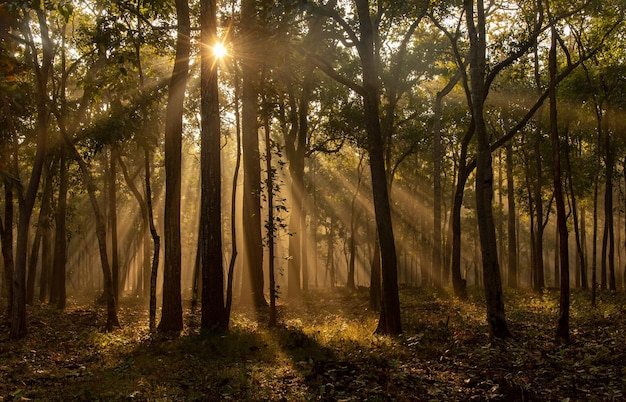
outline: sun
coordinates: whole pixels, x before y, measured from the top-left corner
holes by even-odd
[[[226,48],[222,43],[218,42],[212,48],[214,56],[219,59],[220,59],[226,56],[228,52]]]

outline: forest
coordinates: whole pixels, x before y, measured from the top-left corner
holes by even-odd
[[[0,400],[620,400],[626,397],[626,349],[626,116],[626,3],[618,0],[442,0],[239,0],[2,0],[0,14]]]

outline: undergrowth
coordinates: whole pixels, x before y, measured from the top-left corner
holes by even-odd
[[[547,291],[542,294],[509,290],[505,294],[507,317],[514,338],[503,340],[489,340],[482,291],[470,288],[468,301],[461,301],[440,290],[428,289],[401,289],[403,334],[397,338],[375,334],[378,313],[369,309],[367,289],[311,290],[302,301],[279,304],[279,327],[267,328],[267,313],[242,308],[233,310],[230,332],[220,334],[202,334],[199,330],[199,312],[185,311],[186,330],[176,336],[153,335],[148,332],[146,309],[140,301],[130,298],[122,299],[119,314],[123,327],[110,333],[102,332],[105,314],[101,306],[72,300],[65,314],[44,305],[29,307],[28,336],[20,341],[8,341],[8,322],[0,325],[0,400],[173,400],[177,401],[210,400],[343,400],[388,400],[409,401],[432,400],[571,400],[625,400],[626,380],[624,339],[626,328],[626,296],[600,292],[597,307],[591,307],[588,292],[573,291],[571,306],[571,343],[563,346],[553,340],[558,309],[558,292]]]

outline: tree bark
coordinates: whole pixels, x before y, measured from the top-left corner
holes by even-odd
[[[166,181],[164,237],[165,257],[163,270],[163,297],[162,314],[158,329],[163,332],[172,331],[179,331],[183,329],[181,290],[181,261],[180,216],[181,190],[181,159],[184,100],[188,74],[190,49],[190,21],[188,0],[176,0],[176,11],[178,20],[175,63],[170,81],[166,115],[165,140],[165,161]]]
[[[217,58],[209,53],[209,48],[205,45],[217,43],[217,9],[216,0],[202,0],[201,5],[201,43],[205,44],[201,50],[201,76],[200,80],[201,100],[201,214],[206,219],[201,219],[202,227],[200,235],[202,243],[202,308],[201,329],[206,330],[227,330],[228,320],[225,309],[224,300],[224,276],[222,258],[221,182],[220,127]]]
[[[559,316],[556,331],[556,340],[563,342],[569,342],[569,313],[570,299],[569,276],[569,262],[568,239],[567,220],[564,197],[562,187],[560,152],[560,140],[558,131],[557,110],[557,96],[556,71],[557,67],[556,52],[557,40],[556,35],[556,28],[552,25],[551,34],[551,47],[549,53],[549,73],[550,79],[549,83],[550,103],[550,134],[552,149],[552,164],[554,191],[555,200],[557,212],[558,243],[558,251],[560,254],[560,283]]]
[[[359,160],[359,164],[357,168],[357,173],[358,175],[356,189],[351,201],[350,230],[349,251],[350,255],[348,265],[347,283],[346,286],[351,289],[355,289],[355,272],[356,236],[356,224],[355,222],[358,218],[355,206],[357,198],[359,193],[363,171],[362,167],[363,159],[363,154]]]
[[[242,75],[242,149],[244,174],[243,187],[243,211],[242,216],[244,236],[244,266],[248,267],[243,279],[242,300],[257,307],[267,307],[267,302],[264,295],[263,257],[263,248],[261,232],[261,183],[260,160],[257,115],[257,100],[258,94],[256,88],[258,69],[258,63],[256,55],[257,40],[253,39],[256,35],[256,2],[252,0],[246,0],[241,3],[242,37],[246,38],[243,50]]]
[[[588,284],[587,279],[585,254],[583,249],[583,245],[585,241],[585,237],[583,235],[585,231],[584,227],[585,223],[584,216],[584,209],[581,209],[582,231],[581,228],[581,224],[579,221],[577,202],[577,198],[574,190],[571,164],[570,161],[570,151],[569,140],[568,140],[565,154],[565,170],[568,177],[569,189],[571,201],[571,210],[573,218],[576,247],[576,251],[578,259],[577,265],[578,269],[576,277],[581,279],[576,281],[577,285],[580,284],[583,289],[588,289]]]
[[[151,180],[151,175],[150,152],[148,148],[144,146],[145,195],[146,197],[146,206],[150,231],[154,246],[153,251],[153,256],[152,260],[149,290],[149,328],[152,333],[156,328],[156,291],[158,270],[160,254],[160,237],[157,232],[154,222],[154,217],[152,201]]]
[[[379,82],[376,68],[374,42],[374,31],[367,0],[355,0],[359,23],[360,39],[358,48],[363,72],[363,97],[371,175],[374,200],[374,207],[381,252],[382,290],[382,305],[377,332],[388,334],[398,334],[402,332],[397,277],[397,259],[389,199],[387,179],[384,158],[383,142],[379,114],[380,101],[379,94]]]
[[[61,154],[59,164],[59,189],[56,213],[55,214],[55,227],[54,258],[52,271],[57,294],[57,300],[56,307],[60,310],[64,310],[66,306],[66,280],[67,240],[66,219],[67,205],[68,181],[68,171],[67,160],[64,147],[61,147]]]
[[[434,160],[433,169],[433,217],[434,221],[433,234],[432,267],[431,271],[443,271],[442,258],[442,208],[443,200],[441,180],[443,152],[441,137],[441,117],[443,110],[443,98],[448,95],[463,75],[457,73],[442,90],[437,93],[433,113],[433,125],[432,129],[433,139],[433,156]],[[452,272],[453,286],[456,297],[464,297],[461,282],[460,269],[456,272]],[[444,282],[450,279],[446,278]]]
[[[45,158],[49,115],[48,104],[48,91],[49,73],[52,66],[53,47],[49,35],[45,11],[40,6],[35,11],[37,15],[43,53],[41,66],[37,61],[33,60],[35,71],[37,120],[36,125],[37,139],[36,152],[33,162],[33,166],[25,195],[18,194],[19,207],[15,263],[13,275],[12,306],[10,334],[10,339],[18,339],[24,337],[26,333],[26,275],[27,253],[31,215],[36,199]]]
[[[26,304],[32,304],[34,300],[34,294],[37,266],[41,260],[41,276],[45,279],[42,283],[44,296],[50,290],[52,298],[52,292],[49,286],[50,267],[43,260],[38,258],[43,237],[49,237],[50,230],[52,223],[52,199],[54,170],[56,170],[56,163],[52,163],[52,158],[48,158],[49,160],[44,163],[44,182],[39,215],[35,236],[31,248],[31,252],[28,264],[27,283]],[[39,298],[43,301],[44,298]]]
[[[476,204],[482,260],[484,286],[490,337],[504,338],[510,336],[505,316],[503,297],[497,252],[497,245],[492,206],[493,188],[493,175],[491,151],[484,118],[485,81],[486,67],[486,26],[484,5],[482,0],[476,0],[476,10],[474,10],[474,0],[465,0],[466,15],[470,41],[470,68],[472,113],[475,124],[477,143],[478,148],[476,162]]]
[[[113,293],[117,304],[119,298],[119,267],[117,217],[117,189],[116,178],[117,174],[116,163],[117,155],[116,145],[114,144],[110,146],[109,175],[108,189],[109,203],[109,224],[111,240],[111,265],[112,275]]]
[[[469,169],[466,160],[467,148],[473,133],[473,125],[465,135],[462,141],[456,188],[454,193],[453,206],[451,212],[451,222],[452,234],[451,251],[452,257],[451,262],[451,266],[454,295],[461,299],[467,299],[466,280],[462,278],[461,269],[461,212],[463,201],[465,186],[469,176]]]
[[[608,260],[608,287],[610,291],[616,291],[615,264],[615,240],[613,210],[613,187],[614,164],[615,166],[610,130],[603,130],[605,151],[605,170],[606,168],[605,179],[604,209],[605,219],[605,240],[603,240],[603,250],[606,242],[608,250],[603,251],[603,258],[605,253]],[[602,271],[603,269],[603,281],[605,281],[606,275],[604,275],[606,271],[606,264],[603,264]],[[604,120],[609,120],[606,116]]]
[[[12,287],[14,268],[13,249],[13,230],[14,214],[13,185],[6,177],[3,181],[4,183],[5,206],[4,215],[4,223],[1,229],[2,250],[4,267],[4,284],[6,289],[7,303],[7,311],[6,309],[7,318],[10,318],[12,311],[12,305],[13,299],[12,295],[13,287]]]
[[[513,173],[513,153],[512,144],[508,143],[506,147],[506,161],[507,183],[508,214],[507,219],[508,254],[508,286],[511,288],[518,288],[517,270],[517,257],[516,218],[516,210],[514,184]]]
[[[238,255],[237,232],[237,190],[239,179],[239,175],[241,164],[241,143],[240,106],[240,95],[239,78],[237,72],[235,72],[234,81],[234,97],[236,140],[236,158],[232,182],[231,199],[231,226],[230,230],[232,243],[231,256],[228,268],[225,308],[225,313],[228,327],[230,321],[233,293],[234,272],[236,261]],[[196,275],[193,277],[195,282]]]

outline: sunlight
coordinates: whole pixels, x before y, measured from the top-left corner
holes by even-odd
[[[212,48],[214,56],[218,59],[220,59],[224,57],[228,54],[228,52],[225,46],[220,42],[218,42]]]

